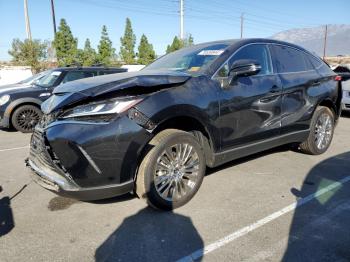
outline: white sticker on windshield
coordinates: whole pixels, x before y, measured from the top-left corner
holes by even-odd
[[[198,55],[209,56],[217,56],[221,55],[224,51],[225,50],[202,50],[202,51],[198,53]]]
[[[50,74],[54,76],[59,76],[61,73],[61,71],[55,71]]]

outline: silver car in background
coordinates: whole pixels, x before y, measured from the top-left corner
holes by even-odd
[[[345,111],[350,112],[350,66],[344,65],[338,65],[332,68],[335,73],[342,77],[342,88],[343,92],[342,105],[342,110]]]

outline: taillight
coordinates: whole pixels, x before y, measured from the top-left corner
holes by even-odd
[[[339,75],[338,75],[334,77],[334,80],[337,81],[342,81],[342,77]]]

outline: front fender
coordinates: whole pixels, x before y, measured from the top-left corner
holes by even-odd
[[[34,98],[21,98],[13,101],[8,105],[5,111],[5,112],[4,116],[10,119],[12,112],[13,114],[14,109],[18,107],[19,105],[26,104],[34,104],[40,106],[42,102],[41,100]]]
[[[157,126],[172,118],[181,117],[188,117],[197,120],[204,128],[208,134],[215,150],[216,150],[220,142],[220,136],[215,123],[219,115],[219,106],[217,88],[214,82],[201,77],[191,79],[184,85],[174,87],[151,94],[142,102],[135,107],[144,114]]]

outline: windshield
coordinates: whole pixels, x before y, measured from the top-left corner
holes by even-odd
[[[17,83],[20,84],[30,84],[34,82],[36,80],[42,77],[50,71],[48,70],[47,70],[31,76],[30,77],[23,80]]]
[[[35,82],[35,85],[46,88],[51,87],[53,86],[58,78],[61,74],[63,72],[59,71],[52,71],[52,72],[39,79],[39,80]]]
[[[207,46],[200,45],[182,49],[169,54],[162,57],[157,60],[145,68],[144,70],[166,70],[179,71],[194,74],[198,72],[203,70],[203,68],[208,67],[216,58],[220,56],[229,45],[230,44],[212,44]]]

